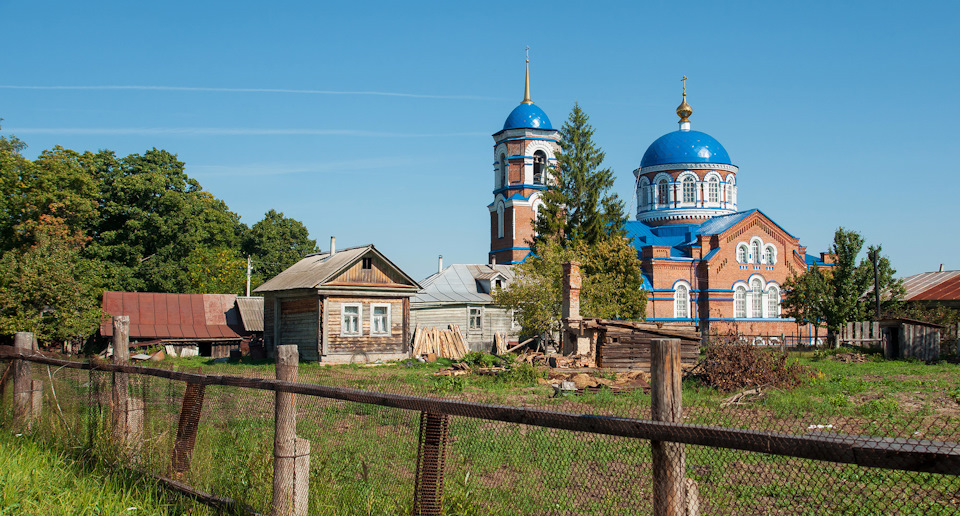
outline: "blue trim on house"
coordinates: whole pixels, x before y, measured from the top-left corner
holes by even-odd
[[[492,250],[488,252],[488,254],[492,254],[504,251],[521,250],[525,250],[529,251],[533,249],[530,247],[511,247],[509,248],[504,248]]]

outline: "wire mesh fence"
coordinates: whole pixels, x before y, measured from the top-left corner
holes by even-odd
[[[804,409],[687,403],[676,423],[651,421],[651,394],[638,391],[614,395],[608,391],[550,398],[534,387],[455,392],[439,389],[436,380],[410,381],[424,375],[417,367],[345,368],[302,367],[295,383],[281,382],[270,363],[229,375],[199,374],[194,366],[176,369],[120,367],[95,362],[71,363],[33,355],[17,362],[25,365],[32,390],[26,397],[7,387],[3,396],[3,424],[62,448],[76,450],[122,467],[139,469],[220,498],[226,511],[270,513],[277,504],[276,485],[299,485],[308,492],[308,514],[956,514],[960,509],[960,422],[957,413],[906,409],[893,416],[886,412],[833,415],[825,425]],[[291,448],[278,454],[277,419],[282,418],[279,393],[294,397],[295,430]],[[277,457],[292,460],[291,472],[275,479]],[[126,377],[127,403],[118,401],[121,375]],[[666,455],[663,468],[654,460],[658,445]],[[31,402],[17,405],[16,395]]]

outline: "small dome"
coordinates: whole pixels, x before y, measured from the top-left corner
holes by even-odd
[[[685,131],[681,130],[665,134],[652,143],[645,152],[640,164],[641,168],[650,166],[679,163],[704,163],[732,165],[729,156],[723,146],[715,139],[706,133],[690,130]]]
[[[509,115],[504,124],[503,130],[524,128],[531,129],[552,130],[553,129],[549,119],[542,109],[532,103],[520,103]]]

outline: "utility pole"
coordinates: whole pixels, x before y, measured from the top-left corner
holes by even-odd
[[[246,276],[246,296],[250,298],[251,275],[252,271],[251,262],[251,257],[249,254],[247,259]]]
[[[879,257],[882,246],[878,246],[875,248],[870,247],[868,253],[873,265],[875,284],[874,287],[876,314],[876,320],[879,320],[881,316],[879,282],[879,274],[878,267]]]

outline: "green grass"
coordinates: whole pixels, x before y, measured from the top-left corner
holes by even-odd
[[[18,436],[0,430],[0,514],[49,515],[99,515],[142,514],[158,515],[199,514],[214,514],[214,512],[190,499],[159,489],[155,481],[147,477],[78,458],[67,452],[58,452],[23,435]]]
[[[650,445],[646,441],[548,429],[462,417],[450,417],[444,508],[448,514],[538,514],[546,512],[580,514],[648,513],[650,496]],[[957,365],[875,361],[849,364],[806,355],[793,357],[817,371],[810,381],[791,391],[774,390],[743,405],[719,408],[728,395],[690,380],[683,382],[685,422],[799,434],[815,431],[956,441],[960,438],[960,372]],[[687,446],[687,476],[698,481],[703,513],[765,513],[776,507],[799,514],[953,514],[958,509],[954,495],[960,490],[960,478],[868,468],[747,452]],[[298,395],[298,435],[311,441],[310,514],[408,514],[412,504],[420,415],[410,411]],[[551,387],[539,384],[540,371],[521,365],[500,376],[438,377],[432,374],[445,365],[409,361],[376,367],[300,364],[300,380],[323,384],[571,412],[648,418],[650,396],[639,391],[615,395],[606,389],[594,394],[554,398]],[[269,512],[272,473],[273,393],[209,385],[191,470],[183,479],[200,490],[236,499],[263,512]],[[36,438],[56,445],[68,434],[99,457],[117,457],[104,432],[107,412],[95,408],[94,384],[84,373],[70,375],[58,373],[56,386],[63,416],[58,414],[48,392]],[[142,467],[171,477],[170,455],[184,384],[140,377],[131,388],[146,403]],[[207,373],[274,376],[271,363],[224,364],[198,358],[163,361],[163,367],[200,368]],[[474,362],[485,365],[493,360],[473,356]]]

